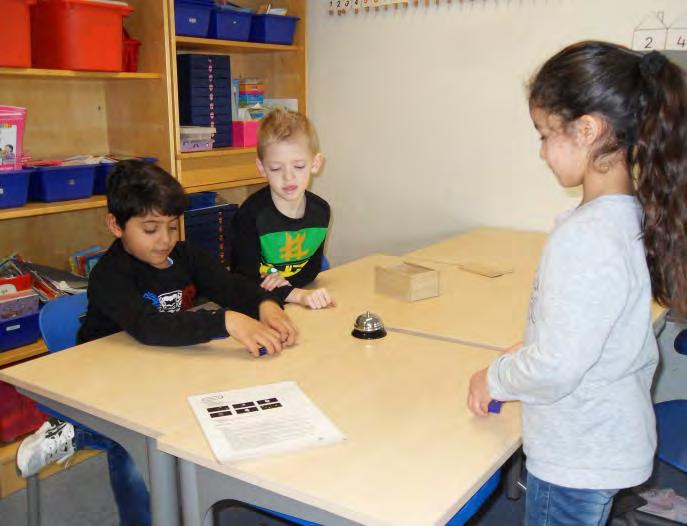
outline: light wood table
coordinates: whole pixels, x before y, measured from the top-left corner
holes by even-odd
[[[505,349],[522,339],[528,309],[535,268],[521,268],[512,273],[494,278],[490,278],[464,271],[454,265],[430,262],[412,257],[399,257],[376,254],[354,261],[320,274],[313,286],[326,287],[337,301],[337,308],[349,312],[351,328],[354,320],[353,313],[360,314],[368,309],[380,316],[388,329],[447,340],[468,345],[497,349]],[[440,270],[440,296],[412,302],[408,302],[374,292],[374,270],[376,266],[391,266],[405,261],[419,264]]]
[[[444,525],[520,445],[519,403],[505,404],[501,414],[482,419],[470,415],[465,402],[471,373],[490,364],[497,352],[394,332],[379,340],[358,340],[349,335],[353,324],[336,309],[310,311],[297,307],[288,310],[301,329],[299,346],[285,351],[281,356],[250,360],[221,359],[209,353],[203,356],[212,366],[200,372],[194,367],[187,370],[187,376],[204,375],[204,388],[199,390],[184,383],[184,391],[195,394],[293,380],[348,437],[342,444],[288,454],[222,465],[217,462],[189,409],[177,413],[177,431],[158,438],[158,448],[180,459],[183,518],[185,526],[200,525],[213,503],[225,499],[238,500],[329,526],[358,524],[400,526]],[[232,363],[224,372],[220,366],[221,362]]]
[[[480,227],[456,235],[436,243],[404,255],[407,258],[423,259],[428,261],[454,265],[474,262],[497,266],[511,267],[517,272],[534,273],[538,265],[540,257],[548,236],[545,232],[517,230],[512,229],[485,227]]]
[[[544,232],[487,227],[480,227],[456,235],[436,243],[404,255],[402,259],[435,267],[438,263],[440,268],[448,267],[454,269],[460,265],[474,263],[513,269],[513,276],[509,279],[502,279],[509,286],[513,286],[513,290],[526,295],[528,302],[536,270],[549,234]],[[668,310],[656,303],[652,303],[652,317],[656,334],[660,333],[664,326]],[[516,326],[509,325],[506,313],[502,311],[502,305],[494,304],[494,311],[501,320],[505,320],[507,328],[501,326],[495,330],[513,334],[513,329],[518,330]],[[511,305],[519,310],[513,312],[513,319],[521,320],[523,324],[520,330],[524,329],[523,305],[515,300]],[[470,299],[478,299],[479,296],[471,296]],[[498,280],[502,278],[483,278]],[[529,280],[529,289],[526,288]]]

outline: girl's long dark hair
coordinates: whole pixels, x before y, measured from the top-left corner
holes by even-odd
[[[601,42],[581,42],[565,48],[546,62],[532,80],[530,86],[530,106],[559,116],[568,124],[584,115],[598,114],[605,119],[609,128],[593,153],[593,162],[613,154],[622,153],[634,180],[638,199],[644,211],[642,228],[654,298],[661,304],[673,308],[679,315],[687,315],[687,90],[683,71],[658,52],[644,54],[613,44]]]

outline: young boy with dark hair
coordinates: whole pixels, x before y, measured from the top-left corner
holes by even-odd
[[[229,336],[234,337],[256,356],[265,353],[274,354],[295,343],[296,331],[277,298],[244,277],[230,273],[216,260],[179,239],[179,218],[185,209],[187,201],[182,187],[172,176],[157,166],[139,161],[122,161],[115,166],[107,180],[107,226],[116,239],[91,272],[88,291],[89,304],[86,318],[78,334],[80,344],[124,330],[143,344],[175,346],[191,345]],[[107,449],[111,483],[118,506],[122,525],[146,525],[150,523],[149,498],[143,479],[129,455],[119,444],[87,428],[53,418],[20,444],[16,462],[24,478],[33,475],[50,462],[63,462],[80,448]],[[221,308],[214,311],[188,311],[197,295],[217,303]]]

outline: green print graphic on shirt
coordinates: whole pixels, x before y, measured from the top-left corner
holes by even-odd
[[[263,275],[272,272],[271,268],[275,268],[286,278],[298,273],[323,242],[327,232],[327,228],[315,227],[309,227],[298,231],[269,233],[260,236],[262,262],[259,273]]]

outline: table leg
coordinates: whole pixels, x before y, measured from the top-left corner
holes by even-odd
[[[179,505],[177,495],[177,479],[176,458],[157,449],[156,439],[147,438],[150,484],[150,496],[152,520],[154,526],[177,526],[179,522]]]

